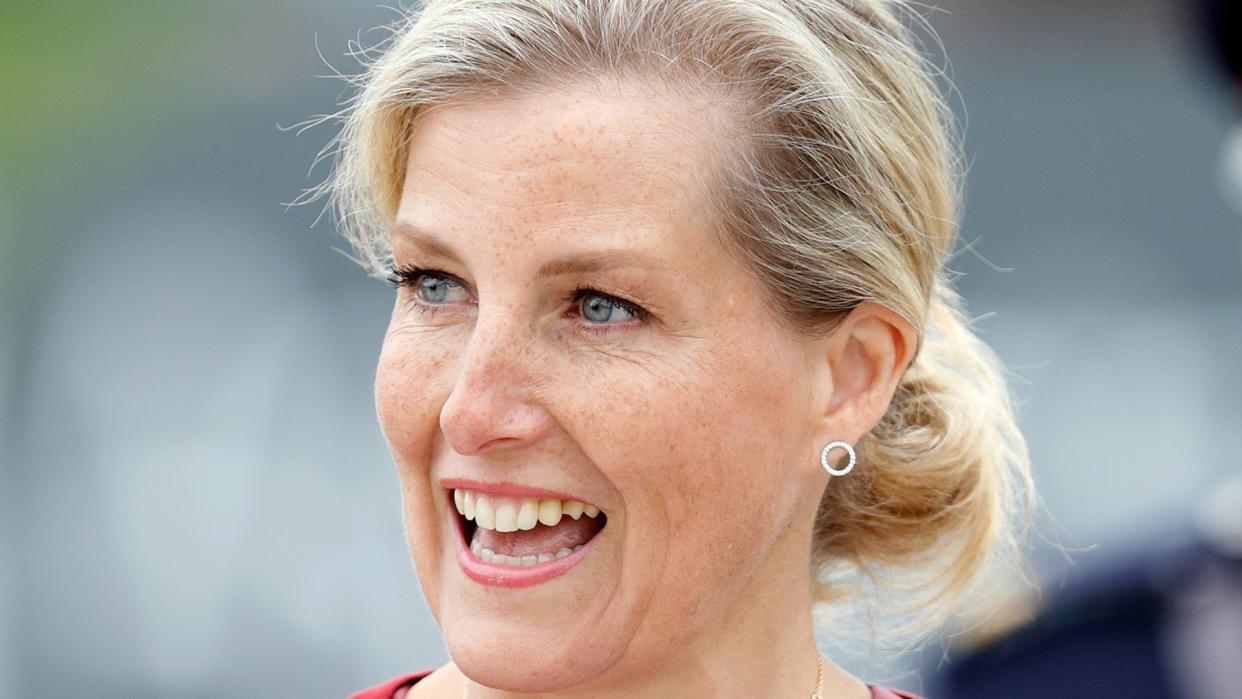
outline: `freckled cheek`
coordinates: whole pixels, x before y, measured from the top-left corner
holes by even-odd
[[[625,366],[583,377],[569,397],[571,409],[566,413],[575,416],[577,438],[590,458],[621,491],[631,515],[651,525],[682,518],[685,503],[702,502],[705,487],[712,485],[718,473],[716,442],[720,439],[720,412],[737,408],[720,406],[719,385],[693,371],[680,371],[673,367],[660,367],[654,371]]]
[[[702,370],[675,372],[655,380],[636,380],[637,374],[611,382],[611,390],[581,404],[581,413],[598,427],[587,432],[601,455],[597,460],[625,498],[633,526],[643,529],[643,537],[667,551],[666,563],[692,578],[717,574],[722,567],[742,565],[773,533],[763,523],[777,520],[779,513],[773,512],[784,486],[781,458],[790,429],[780,394],[760,372],[741,369],[735,360],[697,363]],[[718,364],[733,367],[711,369]]]
[[[439,526],[443,523],[435,504],[436,490],[432,485],[429,471],[435,436],[438,432],[438,404],[434,396],[438,373],[443,369],[443,360],[428,352],[416,339],[390,335],[385,341],[377,364],[375,390],[377,414],[398,471],[406,534],[420,579],[432,610],[438,610],[440,553],[446,532]]]
[[[379,422],[395,458],[403,467],[412,463],[426,463],[421,457],[438,431],[439,403],[434,398],[441,382],[437,379],[444,366],[444,358],[436,353],[429,353],[414,340],[389,337],[384,343],[376,369],[375,392],[376,408]]]

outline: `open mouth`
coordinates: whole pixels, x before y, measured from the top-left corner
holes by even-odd
[[[595,506],[577,500],[546,498],[500,496],[464,488],[452,488],[451,493],[467,555],[474,563],[515,570],[560,567],[551,565],[574,557],[606,526],[607,516]]]

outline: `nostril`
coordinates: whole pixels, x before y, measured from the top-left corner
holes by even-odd
[[[519,389],[492,382],[485,385],[473,379],[464,379],[458,383],[442,406],[439,417],[440,430],[449,446],[459,455],[473,456],[505,447],[535,442],[542,438],[555,423],[548,411],[536,403],[529,402],[517,393]]]

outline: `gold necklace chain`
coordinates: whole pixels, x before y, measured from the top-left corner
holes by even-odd
[[[822,694],[822,677],[823,673],[822,656],[817,652],[817,678],[815,691],[811,694],[810,699],[823,699]]]

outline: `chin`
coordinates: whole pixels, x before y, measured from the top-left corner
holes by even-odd
[[[590,644],[577,643],[554,637],[553,630],[546,628],[534,637],[520,629],[487,624],[479,626],[477,633],[467,628],[451,629],[445,626],[445,641],[451,658],[460,671],[472,681],[489,688],[522,693],[547,693],[565,690],[588,683],[606,672],[615,660],[609,649]],[[489,639],[478,637],[491,631]]]
[[[475,506],[450,491],[441,515],[452,524],[418,530],[430,535],[420,548],[430,566],[420,566],[420,580],[424,569],[435,569],[433,590],[423,590],[432,604],[451,658],[460,671],[473,682],[496,689],[524,693],[549,693],[592,683],[618,662],[629,645],[638,614],[624,614],[628,606],[620,579],[625,538],[622,522],[609,522],[606,513],[594,506],[566,507],[563,518],[553,513],[536,524],[527,521],[514,527],[505,525],[504,505],[492,516],[473,517]],[[503,560],[481,553],[489,547],[508,552]],[[548,554],[521,565],[518,556]],[[512,498],[514,509],[521,512],[519,498]]]

